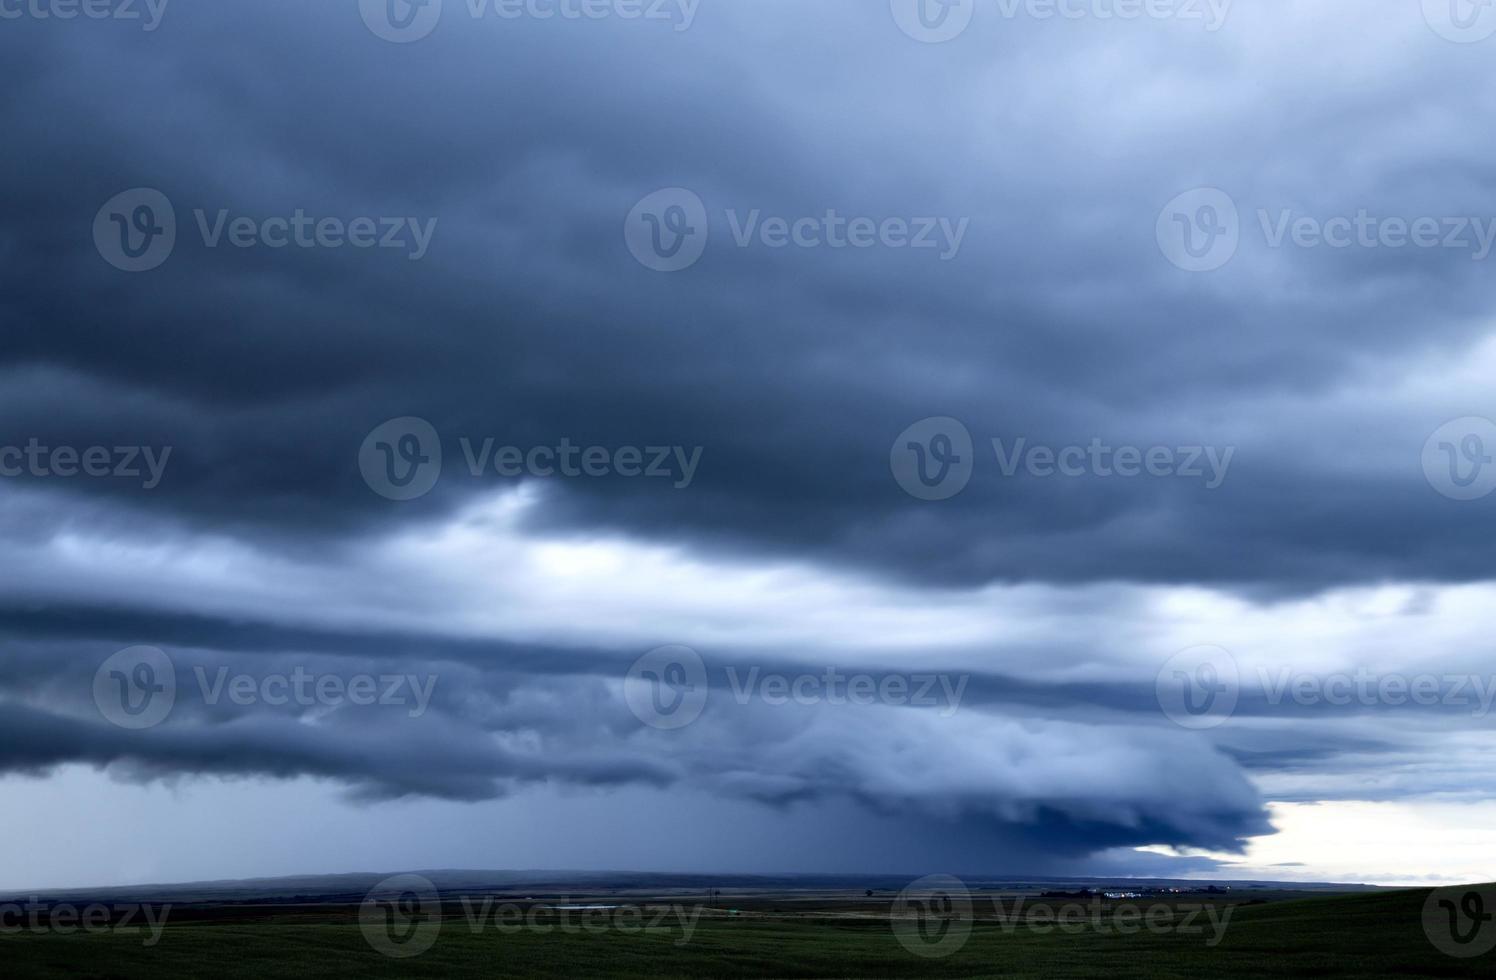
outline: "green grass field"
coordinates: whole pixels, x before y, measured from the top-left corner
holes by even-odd
[[[190,922],[168,925],[155,948],[143,947],[144,932],[0,936],[0,978],[308,977],[690,977],[983,977],[1090,980],[1097,977],[1197,980],[1206,977],[1490,977],[1496,974],[1496,954],[1465,961],[1445,956],[1431,946],[1422,929],[1421,913],[1426,891],[1409,891],[1307,899],[1238,907],[1219,945],[1208,949],[1203,936],[1036,933],[978,922],[964,948],[944,959],[921,959],[902,948],[887,922],[873,918],[841,920],[701,919],[689,942],[679,946],[681,931],[666,929],[591,934],[471,932],[463,919],[445,920],[436,944],[420,957],[393,960],[371,950],[356,923],[301,922],[288,918],[227,924]]]

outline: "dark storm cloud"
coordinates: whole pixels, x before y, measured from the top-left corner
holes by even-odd
[[[1029,76],[1055,38],[927,49],[903,39],[880,11],[706,11],[689,32],[649,32],[647,24],[498,24],[453,17],[435,37],[409,47],[380,43],[348,11],[282,6],[183,11],[157,33],[137,36],[22,23],[6,45],[50,52],[47,69],[26,57],[4,121],[13,140],[5,204],[10,240],[26,243],[7,268],[6,437],[56,443],[125,438],[176,447],[170,481],[135,503],[202,523],[271,533],[337,535],[429,514],[498,482],[462,478],[459,437],[532,444],[701,444],[706,460],[688,495],[609,479],[560,485],[546,519],[570,528],[613,528],[697,546],[796,555],[932,582],[1132,580],[1297,588],[1402,576],[1467,580],[1491,571],[1469,514],[1429,494],[1416,462],[1437,413],[1368,437],[1353,414],[1325,405],[1307,418],[1285,408],[1355,382],[1358,366],[1454,346],[1472,335],[1488,279],[1464,256],[1250,250],[1218,276],[1195,280],[1164,262],[1151,237],[1161,203],[1198,182],[1230,186],[1246,208],[1304,206],[1399,213],[1496,214],[1478,159],[1452,151],[1410,186],[1407,158],[1380,148],[1381,134],[1417,112],[1419,88],[1379,85],[1374,116],[1365,93],[1338,91],[1287,116],[1247,104],[1180,119],[1144,99],[1111,107],[1170,127],[1166,135],[1118,132],[1102,157],[1082,153],[1083,132],[1032,118],[1033,92],[1012,103],[984,98],[982,88]],[[959,256],[733,248],[723,210],[816,215],[831,206],[848,215],[952,215],[972,221]],[[1219,491],[1185,481],[1003,478],[986,446],[992,437],[1036,443],[1237,446],[1235,465]],[[335,251],[201,248],[191,209],[259,216],[388,214],[441,220],[426,259]],[[708,199],[717,241],[698,267],[672,278],[640,268],[621,245],[621,218],[644,192],[679,183]],[[149,276],[124,276],[100,262],[85,231],[101,201],[132,185],[157,186],[178,204],[182,241],[169,264]],[[446,438],[448,479],[424,502],[391,508],[359,480],[354,453],[373,425],[405,413],[429,418]],[[960,417],[980,443],[977,478],[937,514],[901,493],[888,474],[887,450],[905,425],[931,414]],[[731,32],[776,25],[788,50],[819,50],[802,31],[836,24],[855,47],[833,70],[831,89],[866,86],[858,114],[837,116],[800,87],[811,72],[780,64],[785,88],[749,89],[730,81],[756,69]],[[1433,86],[1490,84],[1438,63],[1441,47],[1409,30],[1394,75]],[[865,58],[916,71],[937,67],[966,83],[950,91],[902,92],[859,67]],[[1106,130],[1107,76],[1092,73],[1048,98]],[[1145,33],[1139,46],[1187,61],[1240,43],[1245,26],[1190,43]],[[1359,180],[1320,194],[1320,164],[1369,146]],[[118,73],[132,83],[100,101],[99,82]],[[1206,83],[1224,93],[1246,79],[1227,70]],[[1344,111],[1362,122],[1321,131]],[[1347,471],[1341,453],[1376,458]],[[1184,162],[1185,146],[1220,148]],[[1264,293],[1270,275],[1292,288]]]
[[[461,800],[494,798],[533,781],[600,787],[632,785],[673,787],[780,807],[814,807],[852,799],[875,813],[987,826],[992,842],[1018,834],[1046,853],[1076,855],[1099,849],[1159,842],[1234,850],[1246,836],[1267,831],[1258,795],[1222,755],[1179,730],[1133,728],[976,713],[944,715],[907,708],[735,703],[727,684],[718,684],[705,716],[684,732],[655,731],[630,714],[609,677],[524,675],[406,657],[390,659],[173,650],[175,700],[169,717],[144,731],[124,728],[93,699],[93,678],[51,644],[11,657],[1,680],[0,726],[7,734],[0,772],[41,773],[63,763],[86,763],[135,781],[194,775],[332,778],[368,799],[421,795]],[[393,702],[356,706],[343,697],[309,696],[318,686],[309,680],[306,701],[269,701],[263,679],[296,673],[347,680],[359,675],[411,677]],[[256,694],[239,701],[226,693],[238,676],[252,678]],[[420,703],[408,692],[424,687],[430,701]]]
[[[1450,790],[1464,776],[1453,769],[1419,780],[1413,765],[1453,724],[1435,716],[1404,741],[1378,736],[1371,709],[1311,713],[1245,696],[1238,715],[1251,724],[1317,720],[1312,735],[1253,728],[1209,738],[1171,729],[1157,711],[1152,670],[1031,676],[1003,662],[974,673],[968,712],[938,725],[926,713],[716,710],[682,740],[640,728],[614,689],[637,645],[477,636],[445,621],[392,626],[362,586],[361,546],[402,529],[420,533],[513,481],[465,476],[458,442],[704,447],[691,488],[619,478],[548,482],[526,529],[574,541],[620,535],[704,559],[741,558],[854,573],[914,590],[1024,583],[1220,585],[1275,599],[1347,584],[1488,579],[1493,517],[1433,494],[1418,463],[1425,437],[1450,416],[1488,412],[1477,396],[1442,398],[1436,365],[1482,335],[1491,278],[1465,255],[1244,248],[1227,269],[1197,277],[1168,265],[1153,238],[1163,203],[1199,184],[1229,189],[1250,232],[1257,209],[1496,216],[1487,142],[1446,103],[1490,94],[1484,62],[1457,60],[1416,21],[1315,35],[1347,64],[1347,79],[1330,77],[1251,12],[1214,37],[1139,30],[1123,48],[1098,30],[989,32],[934,49],[900,36],[879,3],[708,5],[688,32],[627,23],[473,23],[457,8],[428,41],[390,46],[364,29],[355,5],[275,2],[173,8],[157,33],[125,33],[108,25],[17,22],[0,34],[0,126],[12,151],[0,158],[0,445],[171,447],[161,485],[30,476],[4,479],[3,535],[20,550],[83,534],[97,550],[145,536],[164,549],[213,537],[274,561],[316,561],[327,596],[375,606],[362,629],[313,621],[264,597],[227,611],[206,599],[216,565],[206,560],[201,592],[125,595],[129,577],[20,579],[0,609],[0,771],[37,772],[77,762],[148,780],[186,774],[331,778],[368,797],[494,798],[525,782],[682,787],[784,808],[840,801],[1062,856],[1154,843],[1233,850],[1268,826],[1249,773],[1315,776],[1336,796],[1335,767],[1397,762],[1387,796]],[[425,718],[193,703],[156,731],[120,732],[90,716],[89,684],[101,658],[134,642],[166,646],[185,666],[431,672],[443,678]],[[735,248],[726,212],[819,216],[831,207],[845,215],[969,220],[960,253]],[[990,439],[1038,444],[1235,447],[1230,473],[1216,490],[1185,479],[1003,477]],[[437,222],[429,252],[204,247],[193,210],[254,216],[387,216]],[[624,246],[623,218],[646,193],[678,184],[706,201],[713,241],[698,266],[671,276],[641,268]],[[929,415],[960,418],[978,443],[972,484],[956,499],[928,505],[901,492],[888,467],[894,436]],[[360,477],[356,452],[375,425],[408,414],[428,419],[443,437],[445,472],[434,493],[410,504],[381,499]],[[96,253],[89,229],[102,202],[138,185],[160,189],[177,207],[178,247],[160,270],[123,275]],[[828,656],[742,640],[712,664],[752,658],[811,669]],[[1075,647],[1045,635],[994,656],[1069,658]],[[908,661],[931,670],[935,656],[910,643]]]
[[[12,705],[0,708],[0,731],[5,735],[0,772],[41,773],[64,762],[115,767],[115,772],[131,778],[169,778],[187,774],[227,776],[326,777],[348,784],[355,795],[372,799],[422,795],[461,800],[483,800],[504,794],[506,786],[550,778],[601,786],[639,782],[660,785],[671,781],[667,772],[618,755],[540,761],[465,741],[459,731],[440,726],[404,729],[388,726],[355,730],[319,729],[263,718],[240,719],[227,725],[144,733],[124,731],[103,722],[72,720]]]

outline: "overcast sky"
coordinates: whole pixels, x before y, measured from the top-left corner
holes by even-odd
[[[1496,9],[1456,0],[1154,0],[817,0],[470,0],[110,4],[69,20],[57,0],[0,0],[0,324],[0,822],[32,845],[0,864],[0,886],[14,888],[433,867],[1126,874],[1404,882],[1496,879],[1492,616],[1496,603],[1495,181],[1490,130]]]

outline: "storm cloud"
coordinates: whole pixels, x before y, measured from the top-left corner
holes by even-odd
[[[535,784],[702,795],[771,810],[930,821],[1055,861],[1147,846],[1231,854],[1270,831],[1269,802],[1489,798],[1486,727],[1477,702],[1292,697],[1275,676],[1485,676],[1496,517],[1429,468],[1442,425],[1491,413],[1490,277],[1479,234],[1496,215],[1489,137],[1470,115],[1490,103],[1489,43],[1455,43],[1412,2],[1222,5],[1223,20],[1032,17],[1025,6],[975,0],[967,27],[941,44],[900,29],[902,4],[707,0],[670,16],[506,17],[448,0],[428,36],[387,38],[376,4],[266,2],[166,6],[157,25],[27,15],[2,23],[0,49],[11,82],[0,96],[0,448],[0,633],[0,771],[36,777],[83,765],[135,782],[314,777],[375,808],[393,799],[500,800]],[[728,679],[754,666],[790,676],[934,674],[966,685],[962,706],[739,699]],[[432,677],[429,706],[208,701],[198,677]],[[700,653],[710,694],[696,723],[665,731],[629,710],[625,678],[641,654],[674,643]],[[115,652],[143,644],[170,659],[177,704],[161,724],[135,730],[100,715],[95,674]],[[1207,643],[1226,650],[1237,673],[1230,721],[1191,728],[1162,711],[1156,685],[1173,655]],[[662,273],[631,255],[628,220],[642,200],[675,187],[702,202],[706,245],[687,269]],[[970,439],[968,483],[945,499],[918,499],[889,465],[904,433],[928,419],[952,419]],[[1236,209],[1238,246],[1218,269],[1190,272],[1160,246],[1172,202],[1202,187],[1221,191]],[[145,187],[171,202],[176,241],[158,268],[125,272],[94,233],[110,201]],[[371,474],[382,425],[422,419],[441,448],[428,491],[404,499]],[[1385,222],[1435,221],[1441,247],[1389,246]],[[1314,244],[1298,220],[1325,231],[1378,221],[1372,244]],[[833,246],[857,221],[883,237],[872,247]]]

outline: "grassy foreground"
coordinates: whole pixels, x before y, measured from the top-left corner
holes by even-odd
[[[411,959],[389,959],[370,949],[356,924],[281,921],[169,924],[156,947],[143,947],[144,932],[6,935],[0,938],[0,975],[7,978],[310,977],[691,977],[983,977],[1090,980],[1097,977],[1197,980],[1201,977],[1491,977],[1496,953],[1465,961],[1445,956],[1432,947],[1422,930],[1421,911],[1427,891],[1414,891],[1280,902],[1237,908],[1218,946],[1208,949],[1202,936],[1039,933],[978,922],[964,948],[943,959],[923,959],[902,948],[886,921],[701,919],[687,944],[679,944],[681,932],[662,929],[591,934],[473,932],[461,921],[444,923],[439,939],[427,953]]]

